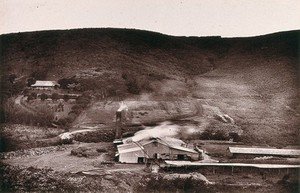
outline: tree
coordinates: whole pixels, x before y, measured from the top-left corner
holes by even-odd
[[[14,82],[17,76],[14,74],[10,74],[8,78],[11,83],[15,83]]]
[[[132,94],[139,94],[141,90],[140,89],[136,79],[134,78],[129,79],[131,80],[127,80],[126,84],[128,92]]]
[[[37,97],[37,93],[35,92],[33,92],[29,95],[34,99],[38,98]]]
[[[29,94],[29,89],[27,88],[26,87],[23,91],[24,96],[28,96]]]
[[[64,102],[65,100],[67,102],[69,99],[69,95],[65,94],[66,95],[63,95]]]
[[[204,133],[201,133],[200,138],[200,139],[207,140],[211,140],[213,138],[213,134],[212,130],[207,130],[207,129],[202,132]]]
[[[218,130],[214,135],[214,139],[217,140],[227,140],[228,138],[225,132],[221,130]]]
[[[29,101],[34,99],[35,98],[31,95],[28,95],[27,99],[28,103]]]
[[[72,78],[66,79],[68,78],[64,78],[59,80],[58,79],[58,84],[60,84],[60,87],[64,89],[68,89],[71,84],[73,88],[78,82],[74,79]]]
[[[40,97],[42,101],[46,100],[48,97],[48,95],[44,93],[42,93]]]
[[[27,86],[29,87],[34,84],[35,84],[36,80],[35,78],[31,78],[27,79]]]
[[[53,101],[54,100],[55,101],[59,99],[59,97],[58,93],[52,93],[51,97]]]
[[[22,81],[16,81],[12,86],[11,94],[13,95],[17,95],[21,93],[22,91],[26,86],[26,84]]]

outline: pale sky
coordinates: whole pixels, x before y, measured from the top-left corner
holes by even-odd
[[[61,29],[86,28],[100,28],[104,27],[125,28],[132,28],[160,32],[166,34],[180,36],[207,36],[220,35],[224,37],[237,37],[252,36],[291,30],[300,29],[300,0],[0,0],[0,34],[30,31]]]

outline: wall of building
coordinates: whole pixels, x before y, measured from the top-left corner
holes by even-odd
[[[169,159],[170,159],[170,157],[171,151],[169,147],[160,143],[156,142],[157,143],[150,143],[143,146],[145,151],[149,156],[151,158],[155,158],[156,155],[156,158]]]
[[[192,160],[199,160],[199,154],[171,148],[169,146],[156,142],[157,143],[153,142],[142,146],[144,147],[144,151],[140,150],[124,153],[120,153],[119,158],[119,162],[128,163],[138,163],[138,157],[144,157],[149,158],[160,159],[177,160],[179,155],[183,156],[185,160],[187,160],[189,156]]]
[[[144,152],[142,150],[138,150],[136,151],[124,153],[120,153],[119,156],[119,162],[124,163],[138,163],[138,157],[145,157]]]
[[[48,87],[44,86],[46,87],[33,87],[31,88],[42,90],[51,90],[55,88],[53,87]]]
[[[157,158],[174,160],[178,159],[178,155],[186,155],[185,157],[189,156],[190,158],[191,156],[192,160],[198,160],[199,158],[199,154],[197,153],[193,153],[181,150],[174,149],[167,146],[163,144],[157,142],[155,145],[155,143],[151,143],[146,145],[144,145],[144,148],[147,153],[151,158],[155,158],[154,156],[156,153]]]
[[[175,158],[176,159],[177,159],[177,155],[184,155],[188,156],[193,160],[199,160],[199,156],[201,156],[197,153],[194,153],[181,150],[175,149],[171,149],[171,153],[172,155],[176,155]]]

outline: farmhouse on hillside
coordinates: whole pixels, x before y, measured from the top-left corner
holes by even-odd
[[[118,151],[116,155],[119,162],[124,163],[144,163],[148,160],[153,160],[153,159],[157,160],[161,159],[162,160],[199,160],[201,154],[192,148],[188,148],[186,144],[181,140],[173,138],[165,137],[163,138],[156,138],[146,139],[136,142],[131,141],[127,142],[124,139],[125,143],[117,146]]]
[[[59,86],[59,84],[54,81],[44,81],[38,80],[34,83],[36,84],[31,85],[31,88],[43,90],[50,90],[55,88]]]

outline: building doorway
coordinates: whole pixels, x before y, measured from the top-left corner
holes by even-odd
[[[184,160],[184,155],[182,154],[178,154],[177,156],[177,160]]]
[[[139,164],[143,164],[144,162],[144,157],[138,157],[138,162]]]

